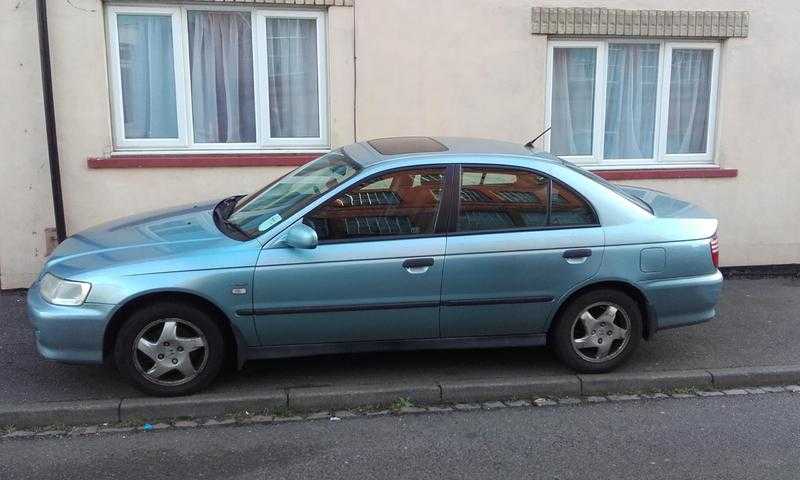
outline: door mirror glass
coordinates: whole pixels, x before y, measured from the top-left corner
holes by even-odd
[[[302,223],[297,223],[289,229],[285,241],[286,244],[294,248],[305,249],[313,249],[317,247],[318,243],[318,239],[316,231],[312,228]]]

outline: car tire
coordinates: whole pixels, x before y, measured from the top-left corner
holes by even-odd
[[[189,303],[171,302],[159,302],[134,311],[121,326],[115,341],[114,356],[117,367],[124,377],[137,388],[147,394],[157,396],[177,396],[190,394],[204,389],[216,378],[223,366],[226,353],[224,337],[218,322],[206,311]]]
[[[642,335],[642,314],[638,303],[628,295],[616,289],[598,289],[583,294],[572,300],[557,317],[549,333],[548,342],[561,362],[570,368],[581,373],[601,373],[610,371],[626,361],[637,347]]]

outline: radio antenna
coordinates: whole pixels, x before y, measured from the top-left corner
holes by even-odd
[[[551,127],[547,127],[547,128],[532,140],[525,144],[526,149],[527,148],[533,148],[534,144],[538,140],[548,132],[551,130]]]

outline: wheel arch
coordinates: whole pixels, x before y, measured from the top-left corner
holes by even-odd
[[[161,301],[181,302],[191,304],[209,312],[222,328],[226,347],[230,349],[227,356],[229,361],[235,361],[235,367],[240,368],[245,361],[246,344],[241,333],[220,307],[205,297],[192,293],[180,291],[158,291],[144,293],[126,300],[113,313],[105,329],[103,341],[103,358],[105,363],[113,362],[113,352],[115,339],[121,327],[132,312],[150,303]]]
[[[555,321],[567,307],[573,299],[590,291],[602,289],[614,289],[622,291],[634,299],[639,306],[643,317],[642,335],[645,340],[650,340],[657,330],[656,315],[654,310],[651,304],[641,289],[629,282],[620,280],[601,280],[580,287],[564,296],[554,314],[551,316],[548,328],[548,334]]]

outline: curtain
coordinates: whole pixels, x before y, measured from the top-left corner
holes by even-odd
[[[713,51],[698,49],[674,49],[672,54],[667,139],[667,154],[705,153],[707,149],[707,132],[708,128]]]
[[[252,33],[249,13],[233,12],[189,11],[188,19],[192,109],[195,141],[201,143],[247,143],[256,141],[255,100],[254,91]]]
[[[550,151],[557,155],[592,155],[595,81],[596,53],[595,48],[554,48],[553,57],[552,101],[551,110],[551,129]]]
[[[117,18],[124,127],[125,138],[178,138],[171,17],[151,15],[118,15]]]
[[[268,18],[266,19],[271,138],[320,137],[316,23],[314,19]]]
[[[604,143],[604,156],[608,159],[644,159],[653,157],[658,77],[659,44],[610,44],[608,51],[607,89]]]

